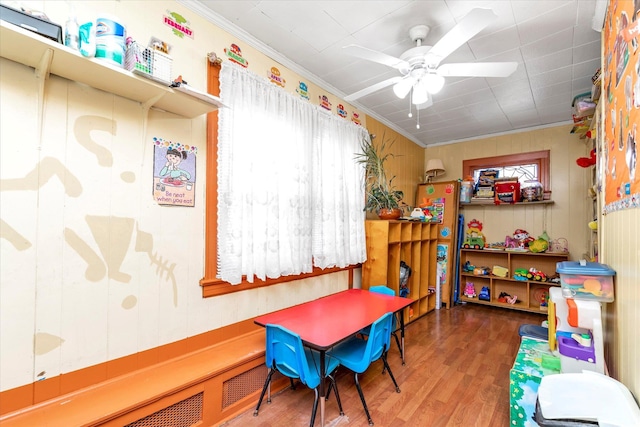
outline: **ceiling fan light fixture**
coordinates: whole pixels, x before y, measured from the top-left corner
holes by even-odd
[[[411,90],[414,83],[414,79],[410,77],[405,77],[394,85],[393,88],[394,93],[399,99],[404,99]]]
[[[413,104],[418,105],[428,102],[428,92],[422,79],[413,87],[412,102]]]
[[[425,82],[426,90],[431,94],[435,94],[441,91],[445,83],[445,78],[439,75],[435,74],[428,74],[421,79]]]

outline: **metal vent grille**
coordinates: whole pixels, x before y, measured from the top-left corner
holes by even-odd
[[[202,417],[203,393],[202,392],[183,400],[134,422],[127,425],[124,427],[189,427],[201,421]]]
[[[268,369],[263,365],[252,368],[252,369],[227,380],[223,383],[222,404],[222,409],[224,409],[252,393],[262,389],[268,373]],[[277,379],[275,374],[272,378],[272,382]]]

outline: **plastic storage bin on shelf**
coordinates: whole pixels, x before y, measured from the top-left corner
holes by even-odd
[[[603,302],[612,302],[614,298],[613,277],[616,272],[606,265],[595,262],[587,262],[582,260],[578,262],[574,261],[566,261],[557,263],[556,270],[560,275],[562,291],[562,295],[566,298],[570,298],[592,300]]]

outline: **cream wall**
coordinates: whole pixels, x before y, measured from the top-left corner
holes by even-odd
[[[547,205],[517,206],[475,206],[465,205],[461,212],[465,217],[465,224],[475,218],[483,223],[483,232],[489,242],[504,241],[505,236],[512,235],[516,229],[525,229],[535,238],[545,230],[552,239],[563,237],[569,241],[570,258],[576,260],[588,253],[589,231],[588,226],[591,200],[588,196],[586,190],[588,186],[588,170],[577,166],[576,159],[587,155],[589,149],[583,140],[570,133],[571,124],[553,127],[427,148],[425,152],[425,164],[429,158],[442,158],[447,173],[438,178],[442,180],[462,179],[462,160],[545,150],[550,150],[550,178],[553,204]]]
[[[608,343],[609,356],[608,363],[612,376],[626,385],[637,398],[640,396],[640,238],[640,209],[629,209],[621,211],[614,212],[600,218],[599,231],[602,236],[602,241],[600,255],[600,261],[608,265],[616,271],[615,284],[615,301],[608,305],[608,322],[607,329],[611,338]]]
[[[42,139],[37,135],[38,81],[32,68],[0,58],[0,218],[1,222],[0,323],[0,392],[170,343],[271,311],[348,288],[348,273],[344,272],[203,300],[199,283],[204,271],[204,226],[206,143],[206,115],[192,120],[152,109],[147,117],[138,103],[52,75],[46,82]],[[180,74],[195,88],[206,90],[206,54],[214,50],[221,58],[231,43],[241,43],[177,3],[158,1],[73,2],[80,22],[95,18],[99,12],[115,16],[127,26],[128,34],[145,45],[152,35],[172,44],[173,76]],[[195,207],[161,207],[152,198],[154,136],[198,147]],[[64,23],[68,12],[68,2],[38,1],[21,4],[45,12],[53,22]],[[188,19],[194,38],[177,38],[163,22],[164,13],[177,12]],[[243,55],[264,77],[273,63],[250,47],[243,47]],[[283,78],[292,83],[287,90],[294,91],[300,77],[280,67]],[[322,90],[309,84],[310,97],[317,99]]]
[[[609,357],[607,361],[612,376],[626,385],[635,396],[636,400],[640,399],[640,227],[640,208],[617,211],[598,217],[598,232],[600,240],[600,262],[605,263],[616,271],[615,284],[615,301],[607,306],[607,321],[606,325],[608,340],[606,349]],[[618,30],[617,26],[615,31],[609,32],[603,31],[603,70],[606,69],[607,60],[613,53],[608,50],[614,44],[604,38],[607,33],[614,37]],[[598,104],[602,111],[601,117],[606,117],[605,112],[607,105],[622,105],[624,101],[616,98]],[[605,206],[604,191],[600,195],[599,206]],[[621,10],[634,10],[628,1]],[[601,144],[599,152],[607,151],[606,141]],[[609,0],[609,8],[616,7],[617,1]],[[607,180],[608,168],[605,166],[603,179]],[[613,9],[609,9],[608,17]]]

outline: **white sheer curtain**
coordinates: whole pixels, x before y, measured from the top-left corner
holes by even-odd
[[[219,109],[218,167],[218,277],[232,284],[239,284],[245,275],[248,281],[311,272],[313,267],[345,267],[365,260],[363,168],[355,161],[355,153],[359,152],[362,139],[368,137],[366,130],[289,94],[267,80],[233,64],[224,64],[220,74],[220,98],[229,108]]]

